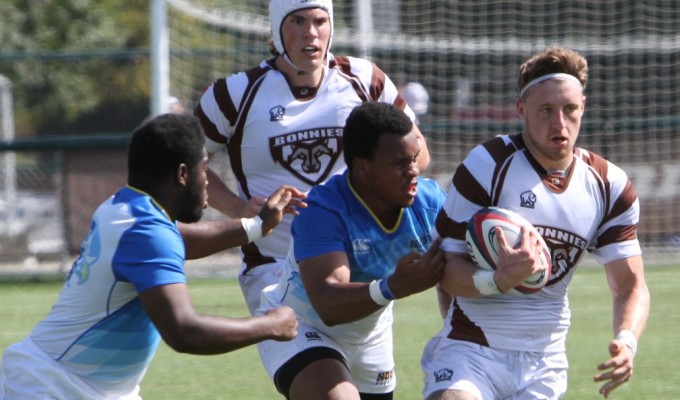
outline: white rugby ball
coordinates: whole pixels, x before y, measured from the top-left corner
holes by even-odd
[[[502,229],[507,242],[510,246],[515,247],[520,244],[521,238],[520,232],[522,226],[528,226],[534,229],[533,225],[517,213],[506,209],[495,207],[488,207],[480,210],[469,220],[466,232],[466,241],[468,252],[475,263],[482,269],[495,270],[498,259],[498,239],[494,228],[498,226]],[[541,237],[542,249],[540,256],[540,262],[547,266],[545,271],[531,275],[520,285],[513,289],[525,294],[534,293],[542,289],[550,278],[551,264],[550,250]]]

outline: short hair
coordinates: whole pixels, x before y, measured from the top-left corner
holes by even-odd
[[[366,102],[353,109],[347,118],[343,133],[343,146],[344,158],[348,169],[352,170],[352,162],[354,158],[372,159],[378,147],[380,137],[384,134],[394,134],[404,137],[413,130],[413,123],[404,111],[389,103],[377,102]]]
[[[519,94],[525,86],[532,81],[542,76],[555,73],[564,73],[572,75],[578,79],[585,90],[588,80],[588,65],[587,61],[582,55],[575,51],[562,47],[554,46],[532,56],[520,66],[517,84]]]
[[[155,187],[168,177],[176,173],[181,163],[188,166],[191,171],[195,171],[204,156],[203,152],[205,140],[202,128],[197,118],[189,114],[179,114],[167,113],[146,120],[133,131],[128,148],[128,184],[142,190]]]

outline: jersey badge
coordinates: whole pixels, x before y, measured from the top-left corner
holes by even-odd
[[[443,368],[434,372],[435,381],[438,382],[446,381],[450,381],[451,380],[453,375],[453,371],[452,370],[447,368]]]
[[[531,191],[530,190],[524,192],[520,194],[520,206],[524,208],[529,208],[533,209],[535,208],[535,204],[537,200],[537,196]]]
[[[371,251],[372,244],[370,239],[354,239],[352,243],[354,253],[367,253]]]
[[[279,121],[283,120],[283,116],[285,115],[285,109],[283,106],[277,105],[269,110],[270,116],[270,121]]]

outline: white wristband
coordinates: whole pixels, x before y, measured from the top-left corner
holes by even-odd
[[[630,330],[626,329],[622,329],[616,335],[615,339],[621,342],[625,345],[630,348],[635,357],[637,350],[637,344],[638,340],[634,333]]]
[[[383,280],[373,280],[369,285],[369,293],[372,300],[377,304],[383,306],[389,304],[390,300],[384,296],[380,288],[380,282]]]
[[[485,296],[497,294],[502,294],[495,282],[494,275],[494,271],[482,270],[478,270],[473,276],[473,282],[475,287],[479,292],[481,294]]]
[[[244,218],[240,219],[242,227],[247,235],[248,241],[250,243],[258,239],[262,238],[263,234],[262,230],[262,226],[263,222],[259,215],[252,218]]]

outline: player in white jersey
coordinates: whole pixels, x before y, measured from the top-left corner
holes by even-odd
[[[639,200],[625,173],[603,157],[575,146],[585,108],[584,90],[587,82],[587,61],[579,54],[566,48],[554,47],[533,56],[519,68],[517,110],[524,124],[522,134],[498,136],[475,147],[455,172],[446,202],[435,224],[448,262],[440,287],[454,297],[443,328],[427,345],[421,361],[425,374],[424,399],[560,399],[566,392],[568,367],[565,352],[565,340],[570,323],[567,289],[577,265],[586,250],[604,267],[613,298],[613,338],[608,347],[611,358],[598,365],[595,381],[604,382],[599,392],[605,397],[631,377],[638,338],[642,335],[648,317],[650,301],[636,229],[639,217]],[[466,250],[465,233],[467,222],[474,213],[484,206],[496,206],[516,211],[538,229],[523,229],[521,246],[513,250],[502,239],[498,266],[493,274],[485,274],[473,264]],[[541,291],[527,295],[508,291],[542,268],[538,260],[539,233],[550,248],[552,259],[551,279]]]
[[[398,108],[387,103],[369,102],[355,108],[347,119],[343,140],[347,171],[311,189],[308,199],[309,207],[294,219],[292,226],[293,242],[284,273],[278,284],[266,287],[259,312],[286,304],[296,311],[300,335],[283,347],[281,342],[265,341],[259,347],[261,358],[278,391],[289,399],[387,400],[392,398],[396,382],[392,349],[392,301],[433,287],[443,272],[444,259],[437,243],[432,244],[431,234],[437,214],[444,202],[445,194],[436,181],[419,178],[417,163],[420,149],[411,120]]]
[[[210,176],[210,205],[233,218],[251,217],[274,187],[287,184],[306,192],[312,187],[345,170],[342,149],[343,126],[350,111],[356,106],[367,101],[378,101],[397,105],[414,121],[415,115],[398,93],[392,81],[372,62],[359,58],[335,56],[329,52],[333,30],[333,9],[331,0],[271,0],[269,7],[274,58],[262,62],[258,67],[215,81],[204,94],[194,113],[201,121],[207,136],[206,147],[210,156],[226,149],[230,165],[238,186],[237,196],[217,177]],[[243,263],[239,280],[251,313],[257,306],[262,288],[278,281],[289,246],[291,217],[287,217],[271,234],[242,248]],[[429,164],[429,154],[422,135],[416,127],[421,147],[421,171]]]
[[[185,245],[175,221],[185,222],[184,234],[188,245],[200,243],[192,253],[223,249],[226,243],[242,244],[259,232],[245,231],[237,221],[198,223],[207,200],[207,158],[202,130],[197,118],[187,115],[165,114],[145,122],[136,129],[130,141],[128,157],[128,184],[101,205],[94,214],[89,234],[83,243],[81,255],[75,262],[56,303],[46,318],[39,322],[23,341],[10,346],[4,351],[0,371],[0,398],[4,400],[51,399],[140,399],[139,384],[162,338],[171,348],[185,353],[202,354],[225,353],[265,339],[289,340],[296,335],[297,323],[292,309],[282,307],[262,316],[240,319],[198,314],[193,308],[184,272]],[[282,214],[298,203],[290,197],[299,194],[294,189],[283,187],[271,195],[259,215],[265,233],[282,220]]]

